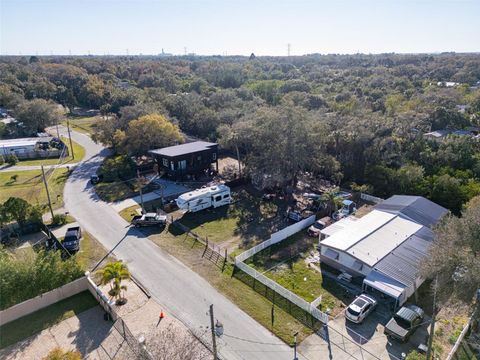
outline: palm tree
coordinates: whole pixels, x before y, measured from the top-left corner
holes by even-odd
[[[341,206],[342,200],[342,198],[338,196],[339,187],[334,187],[336,188],[332,188],[327,191],[322,195],[322,199],[326,204],[326,208],[329,215],[331,217],[333,213],[337,211],[339,206]]]
[[[127,286],[121,284],[122,280],[130,279],[130,274],[128,269],[126,265],[121,261],[107,263],[99,272],[102,277],[101,281],[102,285],[110,284],[110,288],[109,295],[116,298],[116,303],[119,305],[126,303],[125,297],[122,297],[122,289],[124,292],[127,290]]]

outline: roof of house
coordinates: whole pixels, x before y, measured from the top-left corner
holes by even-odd
[[[429,227],[439,222],[442,217],[448,213],[448,210],[437,204],[421,196],[395,195],[375,206],[375,210],[386,212],[404,217],[422,225]]]
[[[420,263],[428,254],[429,247],[434,239],[434,235],[432,231],[425,227],[423,227],[410,237],[376,264],[374,269],[391,278],[407,286],[413,286],[418,276],[418,271]]]
[[[352,216],[348,216],[326,227],[320,231],[323,235],[330,236],[352,225],[352,223],[353,223],[359,219],[357,218]]]
[[[195,142],[188,143],[162,148],[160,149],[150,150],[149,153],[157,155],[162,155],[170,157],[173,157],[203,151],[211,149],[213,146],[217,146],[217,143],[213,143],[201,141],[197,141]]]
[[[16,147],[35,146],[40,140],[44,140],[37,137],[32,137],[34,138],[24,138],[10,139],[0,140],[0,147],[9,147],[11,148]]]
[[[346,251],[350,248],[376,231],[394,218],[396,215],[385,212],[374,210],[355,222],[352,222],[339,231],[336,232],[321,242],[322,245],[329,246],[338,250]]]
[[[399,298],[406,287],[405,285],[377,271],[373,270],[367,276],[364,280],[363,283],[391,296],[395,298]]]
[[[404,242],[411,236],[421,229],[423,226],[408,220],[396,216],[385,224],[380,227],[347,250],[348,253],[368,265],[372,267]]]
[[[448,210],[422,197],[412,196],[396,195],[376,206],[374,210],[360,219],[345,226],[337,226],[329,237],[321,241],[321,246],[327,246],[336,250],[343,251],[367,265],[374,268],[406,285],[410,285],[415,279],[419,261],[427,255],[428,248],[434,236],[429,227],[435,224],[446,214]],[[329,232],[329,226],[321,232]]]

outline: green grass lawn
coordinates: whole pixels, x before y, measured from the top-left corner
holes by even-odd
[[[97,300],[87,291],[83,292],[68,298],[28,315],[6,324],[0,327],[0,348],[6,347],[31,336],[60,322],[66,319],[76,315],[97,305]]]
[[[95,185],[95,190],[98,196],[104,201],[109,202],[120,201],[137,195],[138,193],[134,191],[127,185],[123,182],[119,181],[120,182],[102,182]]]
[[[286,343],[291,344],[293,339],[292,334],[298,331],[298,341],[301,341],[308,336],[312,334],[312,331],[279,307],[275,306],[275,320],[273,326],[271,320],[272,303],[243,282],[232,276],[233,267],[228,263],[223,274],[218,267],[209,261],[201,258],[204,247],[190,237],[183,235],[174,235],[175,231],[169,232],[169,229],[165,229],[162,233],[150,236],[150,239],[163,249],[171,254],[200,275],[249,315],[269,330]]]
[[[95,131],[95,125],[100,119],[101,118],[95,116],[91,117],[80,117],[71,116],[69,119],[70,125],[73,130],[90,135],[91,134]],[[67,127],[67,123],[65,120],[62,124]]]
[[[208,239],[216,243],[221,243],[235,239],[238,246],[243,249],[251,247],[257,243],[266,239],[274,232],[283,227],[281,214],[281,206],[275,202],[266,202],[262,201],[256,196],[242,187],[241,190],[237,190],[234,195],[236,201],[228,206],[224,206],[216,209],[211,208],[194,213],[187,213],[178,221],[190,228],[193,232],[202,237],[206,237],[208,234]]]
[[[68,146],[69,150],[69,156],[65,158],[60,162],[63,164],[72,164],[76,163],[80,161],[84,158],[85,154],[85,149],[81,145],[76,142],[72,140],[73,150],[76,159],[72,159],[72,152],[70,144],[69,139],[61,136],[62,141]],[[59,158],[47,158],[44,159],[20,160],[17,165],[22,166],[29,166],[50,165],[55,165],[59,162]]]
[[[265,249],[246,261],[246,263],[273,280],[285,288],[291,291],[308,302],[311,302],[322,295],[322,300],[319,307],[320,310],[330,309],[334,315],[340,310],[341,301],[345,300],[341,288],[328,278],[323,278],[322,273],[312,266],[308,266],[305,259],[314,248],[317,242],[317,238],[308,237],[303,230],[279,243]]]
[[[85,271],[90,270],[108,253],[106,249],[91,235],[83,230],[82,234],[83,238],[82,238],[79,252],[75,255],[77,260],[80,265]]]
[[[28,171],[16,171],[0,172],[0,203],[4,202],[10,197],[18,197],[23,199],[34,205],[44,206],[48,204],[46,191],[42,179],[41,170],[32,170]],[[66,168],[58,168],[50,178],[49,171],[46,171],[46,176],[48,180],[50,195],[53,207],[56,208],[63,206],[63,191],[64,185],[68,177],[69,173]],[[16,180],[11,179],[16,175]]]

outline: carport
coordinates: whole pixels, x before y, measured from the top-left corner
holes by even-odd
[[[373,289],[394,300],[394,304],[395,308],[401,305],[406,299],[406,292],[407,286],[373,269],[366,277],[363,282],[362,290],[366,292]]]

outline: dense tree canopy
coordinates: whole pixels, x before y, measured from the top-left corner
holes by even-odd
[[[124,152],[138,154],[158,145],[150,141],[133,141],[134,147],[126,147],[130,123],[145,115],[162,114],[185,134],[207,140],[217,141],[239,154],[245,164],[245,171],[253,175],[267,171],[287,182],[295,179],[298,172],[309,171],[347,187],[352,183],[367,185],[374,195],[385,197],[400,192],[427,196],[458,213],[463,203],[480,192],[480,142],[469,135],[454,135],[438,140],[427,139],[423,134],[436,130],[458,130],[479,128],[480,110],[480,58],[475,54],[446,53],[435,55],[315,55],[291,57],[38,57],[31,59],[16,57],[0,58],[0,107],[6,107],[25,123],[25,128],[10,124],[2,130],[3,136],[37,131],[57,120],[53,110],[42,111],[51,101],[71,109],[74,105],[99,109],[106,117],[98,123],[95,139]],[[133,136],[146,129],[136,124],[129,132]],[[289,152],[295,153],[295,159],[289,156]]]
[[[443,296],[448,298],[449,296],[454,295],[462,299],[468,303],[472,300],[476,290],[480,288],[480,237],[480,195],[470,200],[463,212],[461,217],[449,216],[435,230],[437,237],[431,249],[430,254],[423,267],[423,275],[433,278],[438,276],[439,285],[439,289],[444,289]]]

